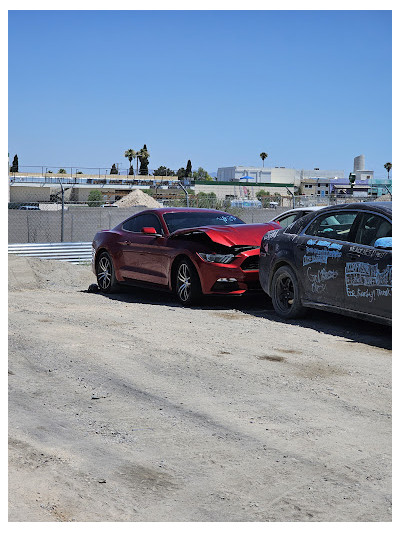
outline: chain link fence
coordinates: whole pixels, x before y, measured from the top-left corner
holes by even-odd
[[[111,204],[100,207],[89,207],[87,203],[55,203],[26,202],[22,203],[10,203],[8,213],[8,240],[9,244],[26,243],[91,242],[97,230],[111,229],[130,216],[147,208],[147,206],[115,207]],[[235,215],[248,223],[264,223],[293,207],[297,207],[317,205],[326,205],[371,200],[371,198],[351,197],[342,198],[298,197],[279,197],[274,200],[267,199],[254,204],[254,200],[218,200],[217,198],[198,195],[186,195],[182,194],[181,198],[159,198],[161,205],[171,207],[196,207],[216,209],[228,212]]]

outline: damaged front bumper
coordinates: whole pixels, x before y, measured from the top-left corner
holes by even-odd
[[[197,264],[202,286],[202,292],[205,294],[222,294],[239,295],[244,293],[249,290],[260,290],[258,263],[259,257],[259,249],[254,249],[240,254],[230,263],[226,264],[206,262],[199,257]]]

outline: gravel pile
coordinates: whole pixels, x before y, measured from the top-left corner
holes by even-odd
[[[8,255],[8,285],[9,291],[38,290],[43,289],[59,291],[75,289],[85,289],[92,283],[96,281],[95,277],[91,270],[91,266],[87,265],[74,265],[66,262],[13,255]]]
[[[158,208],[162,205],[149,195],[145,193],[140,189],[136,189],[131,192],[119,200],[114,203],[120,207],[143,206],[151,208]]]
[[[390,195],[391,194],[387,194],[380,196],[375,199],[375,201],[392,201],[392,199]]]

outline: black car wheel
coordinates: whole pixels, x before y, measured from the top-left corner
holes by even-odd
[[[304,315],[305,310],[301,303],[300,290],[298,281],[294,272],[289,266],[281,266],[275,273],[272,280],[271,295],[273,306],[278,315],[284,318],[295,318]]]
[[[108,253],[104,252],[100,256],[98,260],[96,269],[97,281],[99,287],[102,292],[108,293],[112,292],[116,292],[118,288],[118,283],[115,276],[115,272],[112,260]]]
[[[201,297],[202,294],[200,280],[193,264],[188,259],[184,259],[180,261],[176,270],[175,281],[175,293],[180,303],[185,306],[190,306],[197,302]]]

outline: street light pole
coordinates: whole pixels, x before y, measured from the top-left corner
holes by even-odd
[[[293,204],[293,208],[295,208],[295,197],[294,192],[293,194],[287,186],[286,188],[288,192],[292,197]]]
[[[189,206],[189,195],[187,190],[186,189],[179,180],[178,182],[179,186],[183,189],[186,195],[186,202],[188,208]]]

